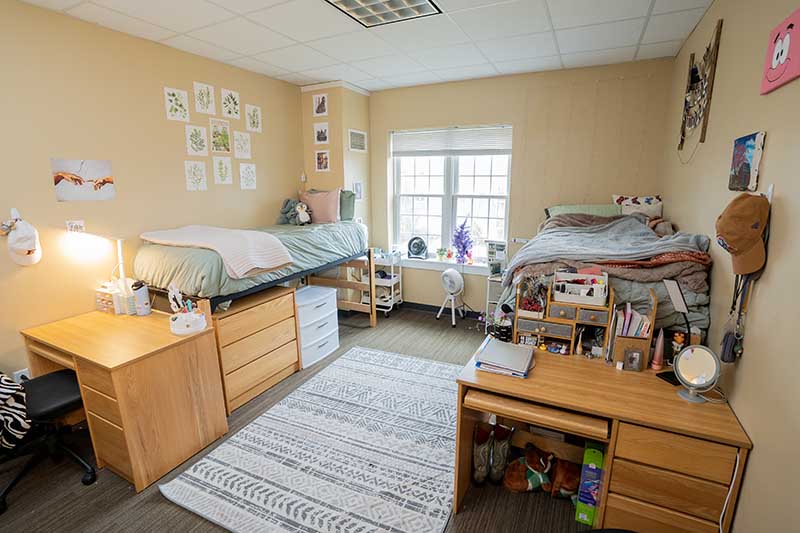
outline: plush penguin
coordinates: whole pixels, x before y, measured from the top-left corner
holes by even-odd
[[[302,202],[297,202],[299,203],[295,206],[295,210],[297,214],[296,221],[296,225],[303,225],[307,224],[311,222],[311,218],[310,213],[306,204]]]

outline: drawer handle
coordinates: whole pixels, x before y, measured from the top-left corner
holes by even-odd
[[[589,321],[596,321],[597,319],[596,315],[592,314],[594,315],[590,315],[589,319],[591,320]]]
[[[329,341],[326,341],[316,347],[319,349],[320,349],[324,347],[324,346],[328,344]]]
[[[317,329],[321,329],[327,325],[328,323],[327,321],[321,324],[322,325],[317,326]]]
[[[543,333],[547,331],[546,328],[547,327],[542,327],[541,326],[540,331]]]
[[[327,302],[323,302],[319,304],[317,304],[314,308],[314,309],[318,309],[327,305]]]
[[[561,310],[559,313],[559,316],[563,317],[566,316],[566,312],[565,310]]]

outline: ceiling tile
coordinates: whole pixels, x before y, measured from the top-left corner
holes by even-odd
[[[340,80],[344,81],[353,82],[373,78],[370,75],[352,66],[344,64],[330,66],[301,72],[303,75],[323,81],[336,81]]]
[[[235,52],[196,39],[185,35],[179,35],[174,37],[161,41],[165,45],[212,59],[220,61],[226,61],[234,58],[240,55]]]
[[[304,45],[296,45],[259,54],[255,58],[276,66],[295,72],[329,66],[337,63],[336,60],[316,50]]]
[[[387,43],[365,29],[355,32],[309,42],[308,45],[338,60],[348,62],[388,55],[394,52],[393,48]]]
[[[653,16],[650,19],[642,41],[644,43],[652,43],[683,39],[689,35],[700,20],[705,12],[705,8],[691,10]]]
[[[498,74],[497,70],[489,63],[484,64],[444,69],[438,69],[433,71],[445,81],[450,81],[491,77],[497,76]]]
[[[553,25],[555,29],[597,24],[627,19],[647,16],[651,0],[604,0],[600,2],[596,0],[547,0]]]
[[[447,17],[440,15],[416,19],[377,27],[368,30],[396,47],[405,51],[419,50],[468,42],[469,38]]]
[[[409,57],[402,55],[393,55],[359,61],[350,63],[355,67],[376,77],[382,77],[392,75],[398,75],[424,71],[426,68]]]
[[[493,66],[502,74],[510,74],[561,69],[561,62],[559,56],[548,56],[550,57],[533,58],[510,61],[496,62]]]
[[[115,30],[146,39],[155,40],[162,40],[174,35],[174,32],[140,20],[122,14],[107,8],[89,3],[82,3],[76,7],[67,11],[69,15]]]
[[[240,17],[194,31],[188,35],[208,42],[219,45],[244,55],[249,55],[273,49],[280,48],[295,44],[292,40],[253,22]]]
[[[664,57],[673,57],[677,55],[683,43],[684,42],[681,40],[652,44],[644,44],[640,46],[635,59],[650,59]]]
[[[636,50],[636,46],[627,47],[605,50],[567,54],[562,54],[562,60],[566,68],[572,68],[611,64],[632,61]]]
[[[368,91],[377,91],[387,89],[392,86],[390,83],[383,80],[373,78],[369,80],[363,80],[354,84]]]
[[[303,42],[355,31],[362,28],[360,24],[326,2],[322,0],[290,0],[292,1],[249,14],[247,17],[254,21],[299,41]]]
[[[232,13],[218,6],[204,0],[138,0],[134,1],[126,0],[94,0],[95,3],[163,27],[182,33],[234,17]]]
[[[504,1],[505,0],[434,0],[436,4],[445,12],[452,12],[460,10],[484,6]]]
[[[482,63],[486,63],[486,59],[475,45],[471,44],[463,44],[446,47],[437,48],[410,54],[411,58],[419,62],[430,69],[440,69],[472,65],[477,65]]]
[[[285,2],[287,0],[211,0],[211,1],[236,13],[243,14],[266,8],[278,4]]]
[[[413,73],[396,76],[391,76],[383,78],[385,81],[389,82],[392,87],[397,87],[438,83],[442,81],[440,77],[429,71],[425,72]]]
[[[535,57],[550,56],[557,54],[554,40],[551,32],[547,32],[502,39],[478,42],[476,44],[484,54],[491,61],[503,61]]]
[[[285,69],[264,63],[255,59],[245,57],[228,61],[229,64],[248,70],[272,77],[284,75],[289,73],[289,71]]]
[[[316,80],[300,74],[296,73],[292,73],[285,75],[279,76],[278,79],[297,85],[301,86],[316,83]]]
[[[82,2],[79,0],[22,0],[26,3],[36,5],[45,8],[55,10],[62,10],[70,8],[76,6]]]
[[[656,0],[656,2],[653,10],[653,14],[661,14],[669,12],[685,10],[697,8],[706,8],[711,4],[711,0]]]
[[[561,53],[572,53],[621,47],[638,44],[646,19],[642,18],[626,21],[622,21],[591,26],[561,30],[555,31]]]
[[[486,40],[547,31],[551,29],[546,16],[546,10],[542,0],[517,0],[517,1],[458,12],[451,15],[452,19],[474,40]]]

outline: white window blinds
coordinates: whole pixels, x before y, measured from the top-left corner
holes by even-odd
[[[512,126],[492,126],[490,127],[455,128],[436,130],[397,132],[392,132],[392,156],[397,157],[430,156],[500,155],[512,153]]]

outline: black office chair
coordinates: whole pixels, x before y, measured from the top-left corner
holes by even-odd
[[[32,421],[32,426],[22,441],[2,459],[3,463],[20,457],[31,456],[22,468],[0,494],[0,515],[7,510],[6,498],[17,483],[39,463],[47,457],[59,458],[62,454],[66,454],[84,469],[82,480],[83,485],[90,485],[96,481],[96,473],[93,467],[65,444],[62,439],[63,431],[56,424],[58,418],[73,411],[83,405],[78,382],[74,371],[65,369],[22,382],[26,397],[26,405],[27,417]]]

